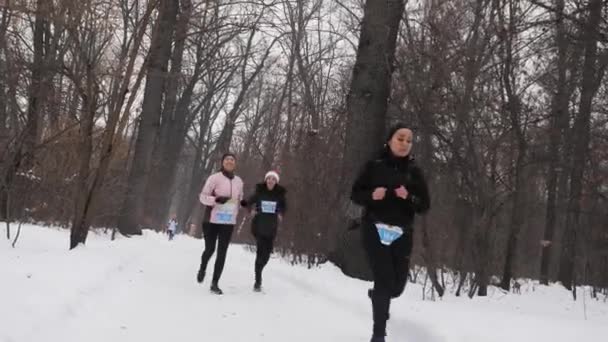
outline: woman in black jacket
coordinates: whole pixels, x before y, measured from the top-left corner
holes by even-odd
[[[286,189],[278,184],[280,179],[277,172],[271,171],[266,174],[264,183],[257,184],[254,194],[247,200],[242,203],[245,206],[251,208],[254,215],[252,222],[252,231],[257,243],[257,249],[255,265],[255,279],[254,290],[259,293],[262,288],[262,272],[269,260],[273,247],[279,224],[282,220],[287,208],[286,199]]]
[[[430,207],[430,199],[426,182],[422,172],[415,164],[410,155],[413,137],[412,131],[402,124],[398,124],[390,130],[386,145],[378,158],[367,162],[353,185],[351,198],[355,203],[364,207],[362,226],[363,242],[374,277],[374,287],[367,292],[372,301],[374,320],[372,342],[385,342],[386,329],[391,299],[401,296],[406,284],[413,241],[413,230],[414,216],[428,211]]]

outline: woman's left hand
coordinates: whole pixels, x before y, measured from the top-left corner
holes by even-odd
[[[395,190],[396,196],[405,200],[409,195],[409,193],[406,188],[402,185],[400,187]]]

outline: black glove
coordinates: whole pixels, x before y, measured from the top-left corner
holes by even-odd
[[[247,207],[248,206],[248,202],[247,201],[243,199],[243,200],[240,201],[240,205],[243,207]]]
[[[224,204],[230,200],[230,198],[225,196],[218,196],[217,198],[216,196],[215,202],[219,204]]]

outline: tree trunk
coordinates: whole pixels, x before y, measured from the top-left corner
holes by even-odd
[[[603,74],[598,72],[597,61],[598,63],[597,45],[599,38],[598,30],[602,15],[602,0],[590,0],[588,8],[589,17],[584,29],[584,46],[585,50],[582,85],[578,114],[575,119],[572,136],[575,137],[573,147],[573,161],[570,176],[570,193],[564,234],[562,242],[562,251],[558,279],[566,288],[571,289],[574,282],[577,232],[580,228],[581,204],[583,192],[583,178],[589,154],[591,112],[593,100],[599,87]]]
[[[435,125],[432,112],[425,110],[420,112],[419,119],[422,127],[420,131],[421,137],[421,155],[424,165],[426,180],[431,184],[434,177],[435,168],[433,162],[434,148],[432,142],[432,132]],[[437,278],[437,261],[431,238],[429,233],[431,228],[425,216],[422,222],[422,243],[424,248],[423,255],[430,279],[434,288],[437,292],[439,297],[443,297],[445,290]]]
[[[474,238],[475,243],[473,247],[476,251],[475,265],[476,264],[475,282],[477,289],[478,296],[487,296],[487,289],[489,284],[490,272],[489,268],[490,246],[489,232],[493,227],[494,223],[490,212],[489,214],[489,206],[480,210],[482,211],[475,213],[476,217],[474,224],[474,229],[475,233]]]
[[[24,151],[24,164],[28,169],[32,161],[32,154],[38,139],[38,122],[40,110],[44,104],[43,81],[45,68],[44,63],[44,53],[45,33],[46,19],[49,14],[46,7],[48,1],[42,0],[37,0],[33,39],[34,51],[31,76],[31,80],[28,98],[27,123],[25,129],[25,139],[23,147]]]
[[[2,9],[2,17],[0,21],[0,159],[5,160],[10,157],[9,149],[10,139],[9,127],[8,123],[9,99],[8,93],[9,75],[6,46],[6,33],[10,20],[8,6]],[[7,239],[10,239],[10,224],[9,226],[10,216],[9,189],[7,184],[0,184],[0,221],[6,221]],[[1,176],[0,181],[4,183],[8,178]]]
[[[211,147],[207,133],[213,123],[212,112],[214,110],[211,97],[206,97],[202,111],[202,117],[199,126],[199,137],[196,148],[196,152],[192,168],[190,174],[190,182],[187,193],[183,197],[178,209],[178,220],[184,227],[188,224],[194,224],[197,230],[194,232],[194,236],[200,238],[202,233],[198,216],[193,214],[194,208],[202,206],[199,202],[198,197],[204,183],[204,179],[208,174],[205,169],[206,164],[212,165],[212,163],[207,163],[207,159],[210,155],[209,151]]]
[[[6,34],[10,21],[10,17],[11,13],[9,12],[8,5],[1,10],[0,27],[0,151],[4,151],[6,147],[6,143],[8,139],[8,134],[7,130],[8,118],[7,114],[8,100],[7,92],[8,84],[8,69],[6,45]],[[0,158],[5,158],[1,154]],[[1,213],[4,210],[0,210]]]
[[[363,162],[374,157],[377,152],[383,145],[386,126],[386,119],[387,103],[390,96],[390,88],[393,69],[396,40],[405,4],[404,0],[366,0],[358,48],[349,93],[347,99],[347,125],[345,159],[346,180],[345,185],[350,186]]]
[[[474,221],[472,234],[475,242],[474,249],[475,277],[479,296],[487,296],[487,288],[489,281],[489,265],[490,255],[489,240],[491,227],[490,222],[493,203],[492,186],[486,171],[479,148],[473,141],[473,124],[470,112],[474,109],[473,104],[473,96],[486,52],[486,48],[490,40],[490,36],[483,24],[487,22],[492,23],[494,18],[485,19],[484,17],[489,4],[488,0],[476,0],[474,11],[474,20],[471,30],[471,38],[466,47],[464,74],[464,91],[457,105],[455,138],[453,144],[454,156],[462,174],[462,187],[472,199]],[[493,10],[490,15],[495,15]]]
[[[349,193],[349,189],[364,162],[374,157],[384,143],[388,102],[391,91],[391,84],[397,36],[406,1],[400,0],[366,0],[358,48],[347,100],[346,147],[342,173],[343,177],[341,187],[345,193]],[[344,254],[348,257],[341,263],[347,268],[353,268],[348,265],[356,262],[355,251]],[[347,216],[351,215],[350,203],[346,201],[343,211]]]
[[[316,179],[320,173],[319,166],[319,127],[320,123],[318,110],[313,94],[311,72],[306,64],[305,56],[302,52],[302,46],[306,44],[308,18],[305,19],[304,1],[298,0],[295,15],[291,12],[292,39],[294,57],[297,65],[297,74],[301,82],[303,97],[301,101],[303,113],[303,126],[300,127],[302,135],[305,139],[299,150],[299,154],[309,157],[299,165],[297,178],[301,180],[302,191],[299,195],[303,203],[307,203],[306,210],[300,213],[298,223],[299,229],[295,230],[296,252],[301,255],[305,255],[308,250],[316,249],[315,242],[318,232],[314,229],[307,229],[306,226],[318,227],[323,220],[322,210],[319,206],[321,201],[316,200],[319,189],[319,183]],[[324,241],[329,242],[326,237]]]
[[[550,271],[554,233],[557,222],[556,217],[558,175],[561,162],[560,154],[563,143],[563,136],[567,127],[569,98],[567,95],[567,56],[568,44],[564,24],[564,0],[555,0],[556,8],[555,12],[556,18],[556,29],[557,67],[556,89],[552,103],[549,139],[550,137],[549,150],[549,168],[547,174],[547,201],[545,225],[541,255],[540,280],[541,284],[548,285],[550,278]],[[562,123],[566,121],[565,125]]]
[[[527,153],[527,144],[525,134],[522,127],[521,120],[521,108],[520,99],[514,86],[515,86],[516,63],[513,48],[513,43],[517,36],[517,28],[515,24],[518,9],[513,0],[509,0],[506,4],[509,8],[508,28],[504,34],[503,41],[504,58],[502,72],[502,79],[503,85],[506,95],[506,100],[505,105],[507,109],[513,133],[513,140],[518,149],[515,152],[517,155],[513,171],[515,180],[514,189],[512,195],[513,200],[509,233],[506,251],[506,256],[503,271],[503,275],[500,286],[505,290],[509,292],[515,262],[519,236],[525,214],[524,213],[524,195],[525,165]],[[501,27],[505,27],[503,11],[499,11],[499,15],[501,23]]]
[[[515,181],[513,195],[513,201],[509,234],[506,251],[506,256],[503,271],[503,276],[501,282],[500,287],[507,291],[510,291],[510,283],[513,276],[513,270],[516,259],[516,255],[520,231],[523,224],[524,214],[523,209],[525,208],[524,203],[524,182],[525,176],[524,163],[526,151],[525,142],[523,144],[519,143],[518,154],[515,165]]]
[[[147,67],[147,78],[142,109],[132,165],[128,178],[126,197],[122,206],[118,223],[118,228],[121,234],[128,236],[141,234],[141,224],[147,220],[143,217],[145,193],[155,141],[159,128],[163,95],[167,76],[168,62],[171,56],[171,48],[178,10],[178,0],[161,0],[159,10],[159,19],[153,35]]]
[[[182,76],[182,65],[187,35],[187,31],[190,20],[192,7],[189,0],[182,0],[182,6],[175,33],[175,45],[171,62],[171,70],[167,86],[167,92],[163,109],[160,132],[150,177],[148,183],[146,200],[147,210],[147,217],[153,227],[162,227],[167,218],[169,209],[173,195],[173,186],[179,158],[184,144],[187,131],[186,123],[189,112],[188,108],[191,102],[194,87],[198,79],[200,68],[197,64],[197,70],[178,101],[179,80]]]
[[[92,64],[87,61],[86,74],[86,94],[83,94],[83,114],[81,118],[80,131],[80,143],[78,148],[79,164],[79,168],[75,190],[76,191],[75,202],[75,214],[73,218],[70,240],[70,249],[74,249],[80,244],[85,244],[90,225],[89,218],[86,214],[91,204],[91,197],[89,191],[90,163],[93,150],[93,129],[97,104],[96,96],[97,92],[94,85],[94,78],[92,68]]]

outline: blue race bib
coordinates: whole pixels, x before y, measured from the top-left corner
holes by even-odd
[[[228,202],[222,205],[218,205],[215,210],[215,216],[213,222],[219,224],[233,224],[235,220],[235,216],[236,206],[233,202]]]
[[[375,226],[376,226],[381,243],[387,246],[389,246],[396,240],[402,236],[404,232],[402,228],[398,226],[392,226],[387,224],[381,223],[376,223]]]
[[[274,214],[276,213],[277,203],[278,202],[270,201],[261,201],[261,212],[263,213],[270,214]]]

